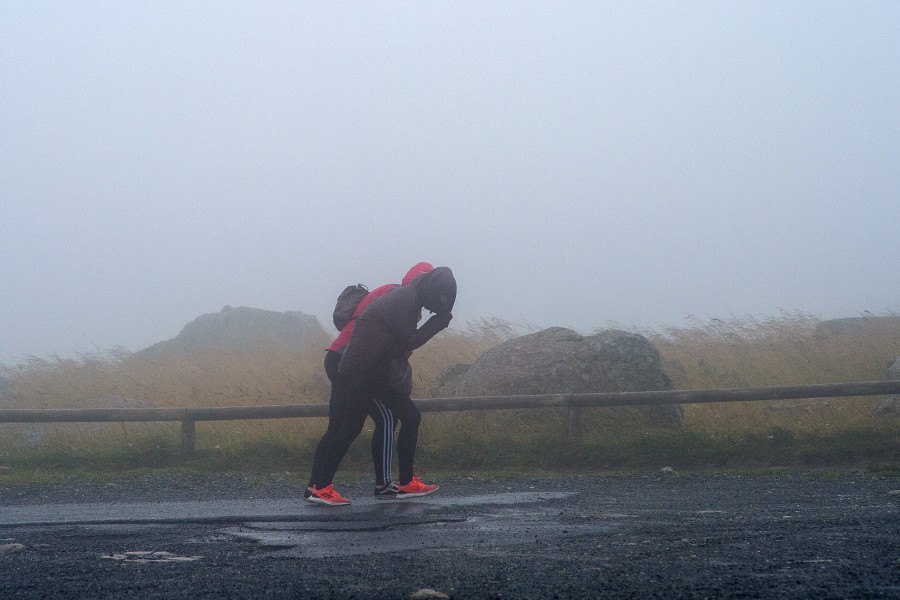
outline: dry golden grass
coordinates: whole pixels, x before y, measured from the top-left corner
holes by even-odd
[[[77,358],[48,358],[30,357],[22,364],[4,369],[4,375],[14,382],[18,393],[12,400],[14,407],[41,408],[66,408],[99,407],[117,403],[127,406],[170,407],[200,407],[327,402],[330,386],[323,369],[324,349],[314,348],[296,352],[279,346],[257,347],[251,352],[240,352],[224,348],[158,356],[147,356],[118,349],[98,354],[84,354]],[[484,319],[461,329],[447,329],[416,352],[411,359],[414,370],[416,395],[424,394],[435,378],[447,367],[459,363],[472,363],[482,352],[517,334],[514,326],[498,319]]]
[[[871,415],[874,398],[808,400],[804,401],[685,405],[685,427],[678,432],[654,430],[638,419],[624,420],[601,408],[584,413],[584,438],[580,443],[565,442],[565,414],[554,410],[429,414],[423,421],[419,447],[423,461],[465,468],[529,465],[538,467],[641,464],[679,454],[689,463],[691,455],[700,463],[736,462],[751,457],[762,463],[816,457],[824,461],[852,455],[860,444],[871,446],[862,453],[899,461],[900,433],[895,423],[878,423]],[[319,348],[299,353],[273,347],[245,353],[221,350],[151,358],[117,350],[73,359],[34,359],[2,371],[18,388],[11,407],[66,408],[115,406],[196,407],[327,402],[329,388]],[[689,327],[642,332],[659,348],[665,369],[678,389],[782,385],[883,379],[889,359],[900,354],[900,319],[877,329],[825,336],[817,333],[818,319],[808,315],[787,313],[765,319],[739,318],[692,323]],[[208,464],[225,466],[247,460],[248,447],[260,462],[295,466],[307,460],[325,425],[324,419],[290,419],[286,420],[204,423],[198,429],[198,446]],[[6,431],[20,434],[0,438],[0,458],[22,434],[23,428],[39,429],[57,464],[113,448],[126,458],[141,449],[142,456],[177,456],[177,428],[171,424],[43,425],[6,427]],[[486,350],[524,331],[500,319],[487,319],[443,332],[413,355],[416,397],[423,397],[438,374],[456,363],[471,363]],[[351,453],[350,464],[367,465],[366,434]],[[817,438],[830,449],[808,446]]]
[[[861,329],[841,334],[823,335],[817,331],[818,319],[802,313],[784,313],[778,316],[761,319],[751,318],[713,319],[706,323],[696,322],[689,328],[673,328],[646,334],[659,350],[665,369],[678,389],[773,386],[879,380],[884,379],[889,361],[900,354],[900,319],[884,321],[877,330]],[[696,429],[711,432],[755,431],[773,427],[805,432],[817,433],[869,426],[872,422],[871,407],[876,400],[870,397],[857,399],[828,399],[786,402],[746,403],[684,406],[686,419]]]
[[[784,313],[780,316],[761,319],[751,317],[711,320],[707,323],[696,322],[688,328],[673,328],[646,334],[659,350],[667,370],[678,389],[806,384],[882,379],[891,358],[900,354],[900,319],[883,321],[877,330],[861,329],[841,334],[824,335],[817,333],[818,319],[801,313]]]
[[[115,351],[99,355],[84,355],[77,359],[40,359],[32,356],[25,363],[6,370],[6,376],[15,383],[17,394],[11,399],[10,407],[25,408],[184,407],[241,406],[251,405],[328,402],[329,385],[322,368],[323,350],[292,351],[279,347],[262,347],[251,353],[220,350],[155,357],[148,357]],[[44,444],[66,446],[86,435],[126,449],[147,439],[158,437],[160,431],[176,432],[175,425],[130,423],[126,424],[52,424],[5,426],[7,441],[27,439],[33,441],[25,445]],[[296,440],[319,435],[321,420],[292,419],[272,421],[245,421],[202,424],[203,442],[221,448],[233,448],[256,438],[266,437],[270,440]]]
[[[68,408],[101,405],[123,399],[129,404],[158,407],[199,407],[321,402],[327,401],[329,385],[322,371],[323,350],[299,352],[277,347],[267,347],[251,352],[237,352],[224,349],[156,357],[148,357],[117,352],[103,355],[85,355],[78,359],[40,359],[32,357],[24,364],[7,370],[8,377],[15,383],[19,405],[35,408]]]
[[[292,351],[276,345],[244,352],[222,349],[158,356],[135,355],[119,349],[97,354],[84,354],[77,358],[29,357],[24,363],[3,369],[3,374],[15,383],[17,393],[5,406],[14,408],[188,407],[233,406],[327,402],[330,388],[323,366],[324,349],[313,348],[305,351]],[[0,426],[5,433],[0,445],[17,445],[21,440],[27,446],[75,447],[79,439],[88,436],[98,444],[120,448],[125,451],[143,444],[155,447],[160,436],[167,435],[174,440],[177,425],[129,423],[125,424],[49,424]],[[513,326],[496,319],[486,319],[469,325],[465,331],[453,329],[444,332],[416,353],[413,358],[416,394],[423,394],[445,365],[474,361],[481,352],[514,334]],[[225,453],[262,441],[270,447],[305,445],[309,450],[325,426],[324,419],[285,419],[278,420],[202,423],[200,433],[203,445]]]

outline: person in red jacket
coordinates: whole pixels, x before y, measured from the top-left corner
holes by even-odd
[[[393,414],[401,420],[402,426],[397,441],[399,460],[399,481],[397,498],[425,496],[437,490],[438,486],[424,484],[414,474],[413,467],[420,414],[408,394],[391,390],[388,384],[388,367],[392,359],[405,358],[449,325],[456,296],[456,281],[449,267],[437,267],[431,272],[418,276],[410,283],[396,287],[370,303],[356,320],[355,328],[338,366],[338,374],[347,380],[347,412],[340,426],[323,449],[322,458],[314,468],[311,479],[312,491],[309,502],[330,505],[343,505],[351,502],[333,489],[333,478],[349,447],[361,431],[373,397],[384,397]],[[417,327],[423,307],[434,314],[423,326]]]
[[[315,473],[322,463],[326,449],[344,422],[348,411],[348,399],[346,378],[338,374],[338,364],[351,338],[357,319],[370,303],[379,298],[398,286],[392,283],[381,286],[370,291],[358,304],[350,321],[344,327],[328,349],[324,362],[325,371],[331,383],[328,426],[314,453],[312,472]],[[397,492],[397,487],[392,480],[391,470],[396,422],[394,415],[383,399],[375,397],[369,406],[367,412],[375,424],[371,444],[371,451],[376,482],[375,495],[381,497],[394,497]],[[421,262],[413,266],[402,279],[401,285],[406,285],[417,277],[433,270],[432,264]],[[312,475],[304,497],[308,500],[312,492]]]

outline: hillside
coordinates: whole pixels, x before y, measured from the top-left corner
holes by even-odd
[[[175,338],[157,343],[136,353],[136,357],[156,356],[166,354],[182,354],[196,351],[225,350],[244,352],[261,347],[282,347],[289,350],[303,350],[311,348],[326,348],[333,337],[324,330],[316,317],[297,311],[277,312],[254,308],[225,306],[220,312],[202,315],[186,325]]]

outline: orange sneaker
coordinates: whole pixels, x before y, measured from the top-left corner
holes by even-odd
[[[425,484],[414,475],[409,483],[405,485],[398,485],[398,491],[395,498],[399,499],[427,496],[435,492],[440,488],[437,485]]]
[[[349,505],[352,503],[349,499],[342,496],[334,489],[333,484],[330,484],[321,490],[313,486],[311,493],[305,500],[308,502],[316,504],[336,506],[345,505]]]

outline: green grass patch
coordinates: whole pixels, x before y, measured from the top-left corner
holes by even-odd
[[[441,437],[424,435],[417,454],[417,471],[452,473],[616,472],[655,471],[668,466],[680,471],[795,468],[866,467],[881,474],[892,475],[900,468],[900,445],[896,428],[886,426],[862,430],[849,430],[838,435],[816,436],[773,428],[768,431],[716,436],[687,429],[623,432],[577,440],[566,439],[564,430],[550,419],[545,434],[524,438],[507,430],[467,428],[457,436]],[[302,478],[308,474],[317,438],[290,439],[254,436],[226,445],[207,443],[200,435],[194,455],[182,456],[177,435],[162,430],[127,443],[77,439],[26,452],[5,453],[1,462],[0,484],[25,471],[38,480],[76,474],[118,474],[166,469],[197,473],[224,472],[290,472]],[[362,435],[351,447],[339,473],[344,478],[370,477],[372,470],[368,435]]]

